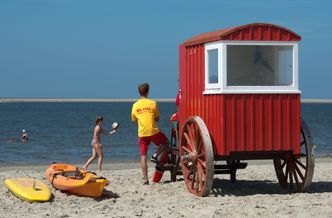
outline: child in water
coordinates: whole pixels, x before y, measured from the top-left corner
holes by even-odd
[[[111,135],[115,133],[116,131],[117,130],[109,131],[108,131],[102,128],[102,125],[103,117],[99,116],[96,117],[94,132],[93,139],[91,143],[92,149],[92,155],[88,160],[84,166],[83,169],[87,170],[88,166],[96,159],[96,154],[98,154],[98,169],[99,173],[101,173],[103,160],[103,151],[101,141],[101,136],[102,132],[104,135]]]

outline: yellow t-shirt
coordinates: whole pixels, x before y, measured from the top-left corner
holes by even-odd
[[[148,98],[142,98],[134,103],[132,109],[131,118],[133,122],[137,121],[138,127],[138,136],[140,137],[144,137],[151,136],[156,134],[160,131],[156,124],[156,119],[159,119],[160,114],[157,107],[157,103],[155,101],[147,99]]]

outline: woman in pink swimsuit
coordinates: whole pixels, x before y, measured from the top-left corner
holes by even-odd
[[[97,116],[99,117],[96,117],[96,125],[94,129],[94,133],[92,143],[91,141],[92,149],[92,155],[88,160],[84,166],[85,167],[83,167],[86,171],[88,167],[96,158],[96,155],[98,155],[98,169],[99,173],[101,173],[103,160],[103,151],[101,141],[101,136],[102,132],[104,135],[111,135],[115,133],[116,131],[117,130],[109,131],[108,131],[102,128],[102,123],[103,119],[101,116]]]

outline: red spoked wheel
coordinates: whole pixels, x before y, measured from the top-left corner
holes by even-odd
[[[300,155],[295,156],[291,154],[285,155],[284,159],[274,159],[274,165],[277,176],[279,182],[282,187],[287,189],[292,192],[302,192],[306,191],[309,187],[312,181],[314,170],[314,163],[315,159],[314,150],[315,146],[313,143],[311,135],[309,129],[304,121],[301,118],[301,122],[300,141],[301,151]]]
[[[213,156],[213,151],[211,139],[207,128],[203,120],[199,116],[195,116],[187,119],[183,126],[182,131],[180,146],[181,166],[183,173],[184,179],[187,187],[190,192],[198,196],[205,196],[209,194],[213,184],[214,171]]]

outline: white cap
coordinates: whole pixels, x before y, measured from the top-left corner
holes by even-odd
[[[24,134],[26,132],[24,128],[22,131]]]

